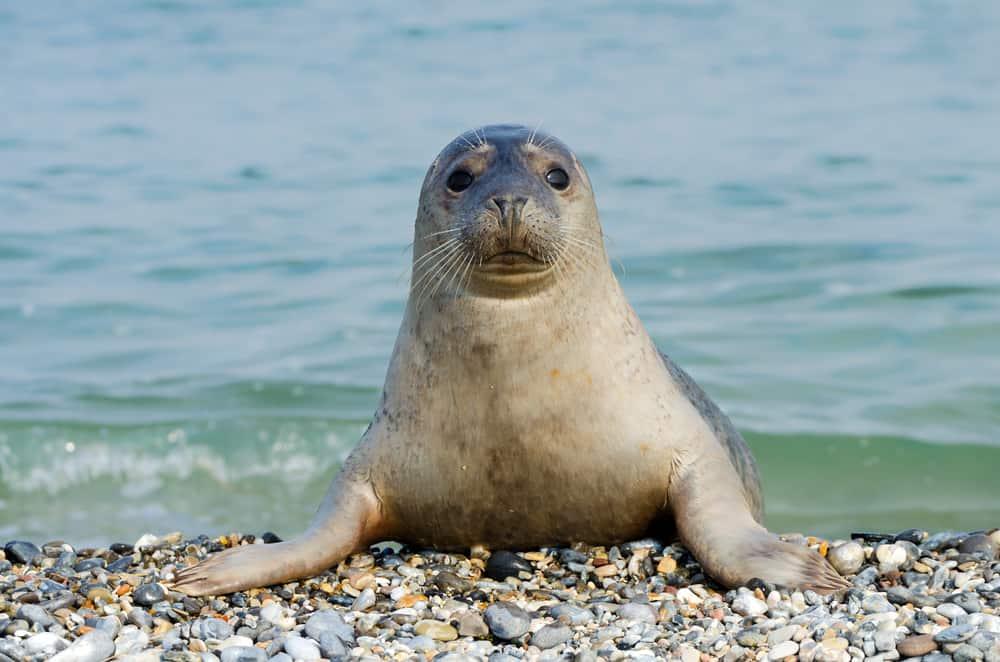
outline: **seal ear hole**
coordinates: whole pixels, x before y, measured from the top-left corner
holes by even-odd
[[[561,168],[553,168],[546,173],[545,178],[548,184],[557,190],[565,190],[569,185],[569,177],[565,170]]]
[[[456,192],[461,192],[470,187],[474,179],[473,175],[469,172],[465,170],[456,170],[449,175],[446,184],[449,190]]]

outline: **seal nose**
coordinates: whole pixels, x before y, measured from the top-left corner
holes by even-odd
[[[512,227],[520,223],[522,211],[527,201],[526,197],[502,196],[495,196],[491,198],[491,202],[495,205],[499,212],[501,224]]]

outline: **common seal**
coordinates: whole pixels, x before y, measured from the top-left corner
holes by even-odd
[[[433,161],[423,182],[415,225],[411,289],[379,405],[371,423],[332,484],[307,532],[290,542],[231,548],[177,574],[173,587],[191,595],[221,594],[315,575],[375,541],[394,540],[442,549],[485,548],[512,549],[572,543],[618,543],[650,534],[667,540],[678,536],[710,575],[726,587],[740,585],[755,577],[778,584],[831,593],[847,584],[814,550],[779,540],[760,524],[763,507],[757,467],[748,447],[727,418],[686,373],[658,350],[625,297],[609,265],[589,178],[574,154],[558,139],[521,126],[497,125],[459,135]]]

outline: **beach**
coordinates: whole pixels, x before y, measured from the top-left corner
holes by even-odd
[[[685,548],[648,539],[610,547],[573,546],[516,553],[473,549],[469,556],[381,545],[356,555],[315,578],[213,598],[194,598],[169,590],[175,571],[233,545],[277,543],[275,535],[186,538],[183,534],[145,535],[134,543],[79,550],[59,541],[38,545],[24,541],[8,541],[0,561],[0,661],[98,662],[104,660],[196,662],[317,659],[486,661],[541,660],[807,660],[824,661],[920,659],[929,662],[948,660],[1000,660],[1000,531],[928,533],[911,529],[893,535],[861,534],[848,541],[789,535],[784,539],[815,548],[852,582],[852,588],[828,597],[757,582],[729,591],[709,580]]]

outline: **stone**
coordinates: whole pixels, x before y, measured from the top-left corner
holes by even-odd
[[[770,649],[768,656],[768,660],[781,660],[788,657],[797,655],[799,648],[799,644],[793,641],[786,641]]]
[[[318,641],[324,632],[331,632],[347,645],[353,646],[355,640],[354,629],[349,625],[345,623],[339,613],[333,610],[324,610],[315,613],[306,621],[305,632],[309,637]]]
[[[321,654],[325,658],[330,659],[348,655],[348,650],[338,636],[331,631],[326,631],[320,637],[318,641]]]
[[[977,613],[982,611],[982,603],[976,595],[970,592],[961,592],[948,597],[947,601],[960,607],[967,613]]]
[[[35,624],[43,628],[47,628],[56,622],[54,618],[41,606],[34,604],[24,604],[16,611],[16,617],[26,620],[30,623]]]
[[[981,555],[990,560],[995,559],[997,548],[996,543],[988,536],[984,534],[975,534],[969,536],[963,540],[958,549],[961,553]]]
[[[732,610],[738,614],[745,617],[755,617],[766,613],[768,607],[766,602],[755,597],[750,591],[745,588],[739,588],[737,597],[732,602]]]
[[[50,658],[50,662],[101,662],[115,654],[115,645],[110,635],[103,630],[95,629],[78,638],[65,650]]]
[[[879,594],[869,594],[864,597],[861,602],[861,608],[867,613],[881,613],[894,612],[895,609],[886,598]]]
[[[937,644],[934,640],[933,636],[929,634],[923,634],[921,635],[910,635],[897,644],[896,648],[900,655],[906,657],[916,657],[925,655],[937,649]]]
[[[193,623],[191,629],[191,637],[204,640],[225,640],[234,635],[232,626],[227,622],[218,618],[200,618]]]
[[[458,625],[458,632],[460,636],[468,636],[476,638],[483,638],[489,636],[489,630],[481,614],[477,610],[470,609],[462,614],[459,618]]]
[[[529,576],[533,574],[533,568],[530,563],[515,553],[503,550],[498,550],[492,554],[487,562],[485,569],[486,576],[498,581],[503,581],[508,577],[512,577],[519,578],[521,572],[526,572]]]
[[[317,643],[308,639],[297,636],[288,636],[284,642],[284,649],[294,660],[317,660],[321,659],[320,651]]]
[[[352,611],[359,611],[363,612],[368,610],[375,605],[376,601],[375,591],[370,587],[364,589],[357,597],[352,605]]]
[[[441,571],[436,574],[432,580],[435,586],[446,593],[454,593],[463,594],[474,590],[474,583],[451,572],[445,571]]]
[[[897,644],[895,630],[878,630],[874,636],[874,643],[877,650],[884,652],[895,650]]]
[[[862,545],[854,541],[850,541],[834,547],[828,551],[827,558],[830,563],[838,573],[845,576],[855,574],[860,570],[864,563],[865,559],[865,553]]]
[[[636,603],[621,604],[617,611],[619,618],[647,623],[651,625],[655,625],[657,620],[657,613],[654,607],[648,604]]]
[[[268,656],[264,650],[251,646],[232,646],[221,650],[220,657],[221,662],[267,662]]]
[[[167,592],[162,585],[158,583],[142,584],[133,591],[132,599],[136,604],[149,607],[166,599]]]
[[[70,644],[61,637],[51,632],[43,632],[34,635],[25,640],[23,645],[25,650],[29,655],[46,656],[50,657],[67,648]]]
[[[452,641],[458,638],[458,633],[455,628],[448,624],[437,620],[429,619],[418,621],[414,628],[414,632],[420,636],[426,636],[438,641]]]
[[[557,646],[569,640],[572,636],[572,632],[570,628],[563,624],[550,624],[545,626],[533,634],[530,640],[530,644],[544,650]]]
[[[526,611],[513,604],[505,602],[500,602],[489,605],[484,616],[485,622],[494,636],[504,640],[514,640],[526,634],[530,625],[531,617]]]
[[[137,607],[133,607],[129,612],[127,617],[129,622],[145,630],[150,630],[153,626],[153,618],[148,612],[141,608]]]
[[[951,652],[952,658],[955,662],[977,662],[984,658],[984,653],[979,649],[967,644],[960,644],[956,649]]]
[[[150,638],[145,632],[135,625],[127,625],[122,627],[114,641],[115,647],[115,655],[120,656],[142,652],[149,644]]]
[[[893,543],[891,544],[881,544],[876,549],[876,557],[880,564],[884,564],[891,567],[897,568],[902,565],[907,561],[907,554],[904,548],[897,544]]]
[[[960,643],[965,641],[972,637],[976,629],[974,625],[968,624],[960,624],[946,628],[934,635],[934,639],[938,644]]]
[[[773,647],[785,642],[791,640],[799,629],[799,625],[790,625],[772,630],[767,634],[767,641],[769,645]]]
[[[594,612],[590,609],[567,603],[552,606],[547,613],[554,618],[562,621],[567,622],[571,625],[583,625],[592,622],[595,618]]]
[[[7,559],[14,563],[21,564],[30,564],[34,558],[42,554],[41,550],[33,543],[26,541],[19,541],[15,540],[7,543],[4,547],[4,551]]]
[[[741,646],[747,648],[755,648],[765,646],[768,642],[768,637],[757,627],[743,629],[737,633],[735,638],[737,643]]]

